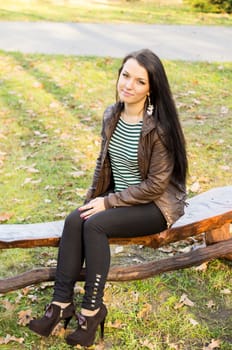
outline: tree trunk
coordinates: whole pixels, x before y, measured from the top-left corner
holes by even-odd
[[[108,281],[124,281],[144,279],[166,272],[182,269],[196,265],[202,264],[204,262],[232,253],[232,238],[225,241],[219,242],[204,248],[200,248],[194,251],[176,256],[138,265],[128,266],[129,267],[118,266],[112,267],[109,272],[108,277]],[[0,280],[0,293],[4,293],[18,289],[30,285],[48,281],[53,281],[55,277],[55,268],[43,268],[29,271],[15,277]],[[82,282],[85,278],[85,271],[83,270],[79,279]]]

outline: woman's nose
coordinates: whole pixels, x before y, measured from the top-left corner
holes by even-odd
[[[133,88],[133,80],[132,79],[128,79],[126,82],[126,87],[129,89]]]

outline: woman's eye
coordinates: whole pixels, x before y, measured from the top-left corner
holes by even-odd
[[[144,85],[145,85],[145,82],[143,81],[138,81],[139,84]]]
[[[124,76],[122,77],[128,77],[128,74],[126,73],[121,74]]]

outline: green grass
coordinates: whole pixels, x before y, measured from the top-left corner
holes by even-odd
[[[99,135],[103,110],[106,106],[114,101],[115,80],[120,60],[108,58],[37,55],[26,55],[0,51],[0,217],[10,214],[8,223],[37,222],[62,219],[74,208],[82,203],[86,190],[90,183],[99,147]],[[147,280],[127,283],[111,283],[107,285],[105,299],[110,311],[106,327],[105,349],[203,350],[213,339],[220,340],[220,350],[232,350],[231,326],[232,294],[225,293],[232,285],[231,264],[220,261],[215,261],[209,264],[206,271],[197,271],[193,268],[162,275]],[[231,184],[231,174],[232,154],[231,150],[232,98],[232,63],[196,63],[173,61],[164,61],[180,115],[187,142],[190,167],[188,182],[189,196],[212,188]],[[47,339],[42,339],[33,334],[24,326],[18,324],[19,319],[18,312],[32,309],[33,315],[43,313],[43,307],[51,298],[51,288],[44,285],[9,293],[1,297],[0,312],[0,340],[8,334],[25,339],[21,345],[14,341],[0,346],[4,350],[25,349],[36,350],[40,349],[59,350],[69,349],[62,337],[53,336]],[[0,276],[11,276],[30,267],[55,265],[56,249],[28,249],[1,250]],[[177,307],[183,292],[194,302],[193,306]]]
[[[210,25],[214,24],[221,25],[231,25],[232,21],[232,15],[224,14],[210,14],[193,11],[185,1],[174,0],[138,1],[134,0],[128,1],[123,0],[105,1],[65,1],[39,0],[35,1],[17,0],[10,0],[6,1],[0,0],[0,20],[21,21],[45,21],[78,22],[99,22],[118,23],[125,22],[155,24],[199,24]]]

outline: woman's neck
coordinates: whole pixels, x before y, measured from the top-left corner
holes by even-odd
[[[130,123],[136,123],[142,120],[143,120],[143,107],[138,108],[138,106],[131,106],[125,105],[122,114],[123,120]]]

